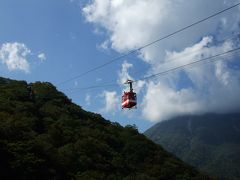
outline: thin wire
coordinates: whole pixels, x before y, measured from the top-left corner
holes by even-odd
[[[191,24],[178,30],[165,36],[159,38],[149,43],[138,48],[132,50],[127,53],[126,53],[111,60],[101,65],[95,67],[76,76],[59,83],[58,85],[61,85],[86,75],[91,72],[95,71],[104,67],[116,61],[132,54],[141,50],[158,42],[168,38],[187,29],[191,27],[201,23],[220,14],[225,12],[236,7],[240,5],[240,3],[238,3],[234,5],[222,10],[207,17],[197,21],[197,22]]]
[[[115,82],[117,81],[108,81],[110,82],[105,82],[100,84],[88,86],[87,88],[90,87],[103,87],[108,86],[112,84],[117,84]],[[72,88],[63,90],[64,91],[72,91],[84,89],[86,88]]]
[[[83,88],[73,88],[63,90],[65,91],[70,91],[81,90],[85,90],[101,87],[115,86],[119,85],[118,84],[113,82],[117,82],[113,80],[114,81],[105,82],[98,85],[94,85]],[[182,58],[187,57],[197,52],[199,52],[203,50],[201,49],[199,50],[193,51],[190,53],[184,53],[186,54],[179,57],[171,58],[170,57],[169,61],[161,65],[163,66],[169,64],[174,61],[181,59],[184,59]],[[221,43],[222,44],[226,42],[227,42],[227,40],[235,38],[235,37],[240,35],[240,33],[235,33],[234,35],[226,37],[225,38],[218,41],[212,42],[218,45]],[[137,71],[136,71],[132,74],[136,74],[143,70],[142,68],[141,70]],[[146,69],[145,67],[144,69]]]
[[[73,92],[81,90],[86,90],[99,88],[108,87],[119,86],[119,84],[115,83],[111,84],[99,85],[84,87],[85,88],[80,88],[72,89],[71,91]]]
[[[233,53],[240,50],[240,46],[239,48],[237,48],[221,53],[220,53],[216,55],[201,59],[187,64],[185,64],[181,66],[176,67],[162,72],[158,73],[145,77],[141,78],[137,80],[132,81],[135,82],[136,82],[148,79],[154,78],[154,77],[170,73],[171,72],[178,70],[183,69],[188,66],[189,66],[199,63],[203,61],[205,61],[216,58],[222,56],[223,56],[229,53]],[[213,61],[208,61],[211,62]]]
[[[147,80],[152,78],[156,78],[158,76],[168,74],[168,73],[176,71],[182,69],[186,68],[186,67],[194,65],[199,63],[205,61],[212,59],[215,59],[218,57],[225,56],[230,53],[235,53],[240,50],[240,47],[234,49],[232,49],[228,51],[222,53],[216,54],[216,55],[201,59],[184,65],[169,69],[169,70],[164,71],[154,74],[153,74],[149,76],[138,79],[133,81],[135,83],[139,81],[142,81]],[[119,86],[119,84],[115,83],[117,84],[108,84],[96,86],[91,86],[83,88],[76,89],[79,90],[86,90],[99,88],[111,86]],[[217,59],[218,60],[223,60],[221,59]],[[211,62],[215,62],[213,61],[208,61]]]
[[[204,49],[199,49],[201,50],[197,50],[190,52],[192,53],[185,53],[180,56],[168,59],[168,62],[163,63],[162,66],[166,65],[167,64],[171,63],[177,60],[182,59],[191,55],[198,52],[200,52]],[[233,35],[229,36],[228,36],[223,39],[213,42],[213,43],[218,44],[216,45],[222,44],[226,42],[231,39],[235,39],[233,38],[240,36],[240,33],[238,32]],[[132,73],[133,74],[137,74],[141,72],[146,69],[148,68],[143,68],[140,70],[138,70]]]

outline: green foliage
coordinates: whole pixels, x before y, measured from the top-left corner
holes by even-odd
[[[0,78],[0,175],[0,179],[105,179],[192,179],[210,179],[168,153],[142,135],[138,133],[136,126],[130,126],[122,127],[117,123],[113,123],[102,118],[101,115],[85,111],[80,107],[74,104],[63,94],[57,91],[55,87],[49,83],[43,83],[39,82],[32,84],[28,84],[22,81],[16,81]]]
[[[236,180],[240,178],[240,158],[239,154],[240,150],[240,116],[239,112],[234,114],[225,114],[219,115],[213,114],[209,114],[198,116],[184,116],[175,118],[171,120],[165,121],[157,124],[145,132],[145,135],[157,143],[160,144],[169,151],[176,155],[184,161],[198,168],[202,171],[209,173],[210,175],[218,177],[222,179]]]

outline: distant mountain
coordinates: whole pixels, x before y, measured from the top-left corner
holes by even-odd
[[[184,161],[210,174],[223,179],[240,180],[240,113],[236,113],[234,114],[223,114],[219,115],[215,114],[209,114],[194,116],[193,115],[177,117],[170,120],[161,122],[148,129],[144,134],[155,142],[163,146],[167,150],[171,152]]]
[[[28,84],[24,81],[15,81],[8,79],[0,78],[0,179],[42,179],[105,179],[140,179],[138,180],[156,179],[173,180],[171,179],[186,180],[195,180],[210,179],[209,177],[199,172],[194,168],[186,164],[171,154],[167,152],[160,146],[147,139],[144,135],[139,134],[137,130],[134,126],[129,126],[123,127],[116,123],[111,122],[104,119],[98,114],[85,111],[80,107],[72,102],[62,93],[57,91],[53,84],[37,82],[32,84]]]

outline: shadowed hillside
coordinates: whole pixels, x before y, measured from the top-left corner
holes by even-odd
[[[170,120],[159,123],[155,125],[144,133],[148,137],[155,142],[163,146],[167,150],[176,155],[184,161],[210,174],[224,179],[235,180],[240,179],[240,116],[239,112],[234,114],[224,114],[220,115],[214,114],[210,114],[195,116],[185,116],[174,118]]]
[[[180,179],[184,180],[189,179],[209,179],[208,177],[200,173],[189,165],[187,165],[146,138],[145,136],[138,133],[137,129],[131,126],[122,127],[117,123],[113,123],[104,119],[99,115],[85,111],[80,107],[74,104],[63,94],[57,91],[55,87],[49,83],[42,83],[38,82],[30,85],[23,81],[16,81],[0,78],[0,170],[0,175],[1,179],[145,179]]]

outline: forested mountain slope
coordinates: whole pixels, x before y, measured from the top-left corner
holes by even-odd
[[[223,179],[235,180],[240,179],[240,113],[236,113],[232,114],[208,114],[195,116],[193,115],[178,117],[158,123],[144,133],[148,137],[155,142],[163,146],[167,150],[173,153],[184,161],[210,174]]]
[[[135,128],[131,126],[121,127],[118,123],[113,123],[104,119],[98,114],[85,111],[80,107],[72,102],[62,93],[57,91],[53,84],[37,82],[32,84],[28,84],[24,81],[16,81],[4,78],[0,78],[0,179],[107,179],[164,179],[168,180],[175,179],[184,180],[211,179],[200,173],[192,167],[184,163],[171,154],[167,152],[160,146],[147,139],[144,135],[139,134]]]

